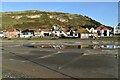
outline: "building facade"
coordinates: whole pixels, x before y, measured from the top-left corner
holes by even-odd
[[[114,35],[120,35],[120,22],[118,25],[114,27]]]
[[[3,31],[3,33],[4,37],[9,38],[15,38],[19,37],[20,33],[21,32],[17,29],[7,29]]]
[[[103,25],[100,26],[96,28],[98,35],[99,36],[101,37],[106,36],[110,36],[110,34],[111,30],[105,26]]]

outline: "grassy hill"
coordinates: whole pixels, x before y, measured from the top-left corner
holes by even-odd
[[[77,14],[64,13],[60,12],[50,12],[40,11],[34,10],[30,10],[28,11],[12,12],[2,12],[2,29],[12,28],[23,29],[30,28],[34,29],[40,27],[47,29],[49,29],[53,26],[51,25],[59,25],[69,27],[73,27],[74,29],[80,27],[95,27],[101,25],[101,23],[96,21],[92,19],[87,16],[84,16]]]

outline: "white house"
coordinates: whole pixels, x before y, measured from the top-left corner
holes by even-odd
[[[92,27],[91,29],[86,28],[86,29],[89,33],[89,37],[97,38],[98,37],[97,30]]]
[[[23,38],[30,38],[34,36],[34,30],[30,30],[26,29],[27,30],[22,30],[24,31],[20,32],[20,37]]]
[[[116,35],[120,34],[120,22],[118,25],[114,27],[114,34]]]
[[[74,32],[76,31],[71,31],[73,32],[71,35],[71,32],[65,32],[62,30],[56,30],[52,31],[52,33],[53,34],[58,37],[70,37],[68,38],[72,37],[70,38],[75,37],[77,38],[78,37],[78,33]]]
[[[53,33],[51,34],[53,34],[58,37],[64,36],[67,37],[68,35],[62,30],[55,30],[51,32]]]
[[[65,34],[69,35],[66,37],[72,37],[76,38],[80,36],[79,35],[76,31],[71,30]]]
[[[97,30],[92,27],[91,29],[86,28],[86,30],[90,33],[97,33]]]
[[[84,39],[88,39],[89,38],[89,34],[87,33],[81,33],[81,37],[79,38]]]
[[[111,30],[105,26],[104,25],[100,25],[100,26],[96,28],[98,35],[99,36],[101,37],[106,36],[110,36],[110,34]]]
[[[87,29],[83,28],[79,28],[78,31],[79,34],[80,32],[79,38],[84,39],[88,39],[89,37],[89,31]]]

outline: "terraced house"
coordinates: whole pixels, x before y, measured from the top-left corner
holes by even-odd
[[[20,36],[20,30],[16,29],[5,29],[3,32],[4,37],[9,38],[16,38]]]
[[[103,37],[104,36],[110,36],[112,31],[112,30],[107,27],[103,25],[100,25],[100,26],[96,28],[98,35],[99,36]]]

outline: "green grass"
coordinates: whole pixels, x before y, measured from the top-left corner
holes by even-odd
[[[26,40],[30,41],[35,40],[57,40],[70,41],[78,41],[87,40],[91,40],[96,41],[94,40],[107,41],[117,41],[118,43],[119,39],[118,37],[102,37],[98,39],[93,39],[91,38],[87,39],[73,38],[2,38],[2,40]]]
[[[99,38],[99,40],[112,41],[119,41],[119,37],[103,37]]]
[[[101,23],[91,19],[92,18],[82,16],[82,15],[75,14],[71,14],[58,12],[52,12],[38,11],[34,12],[30,10],[29,11],[15,12],[10,12],[10,14],[8,14],[4,12],[2,14],[2,23],[3,29],[12,28],[24,29],[27,28],[31,27],[33,29],[37,29],[37,27],[42,26],[45,28],[46,28],[46,24],[48,29],[49,27],[50,26],[55,25],[55,24],[68,27],[73,26],[71,27],[76,28],[76,25],[78,28],[78,26],[80,27],[85,25],[87,27],[92,26],[92,27],[97,25],[98,27]],[[49,18],[48,14],[54,16],[61,17],[59,18],[68,20],[68,22],[62,22],[58,20],[55,18]],[[41,14],[41,15],[40,19],[39,17],[37,18],[29,18],[25,16],[28,15],[38,15]],[[23,16],[23,17],[19,19],[13,18],[10,16]],[[69,17],[72,17],[72,19],[69,19]]]
[[[52,37],[51,39],[49,38],[2,38],[2,40],[52,40]]]

